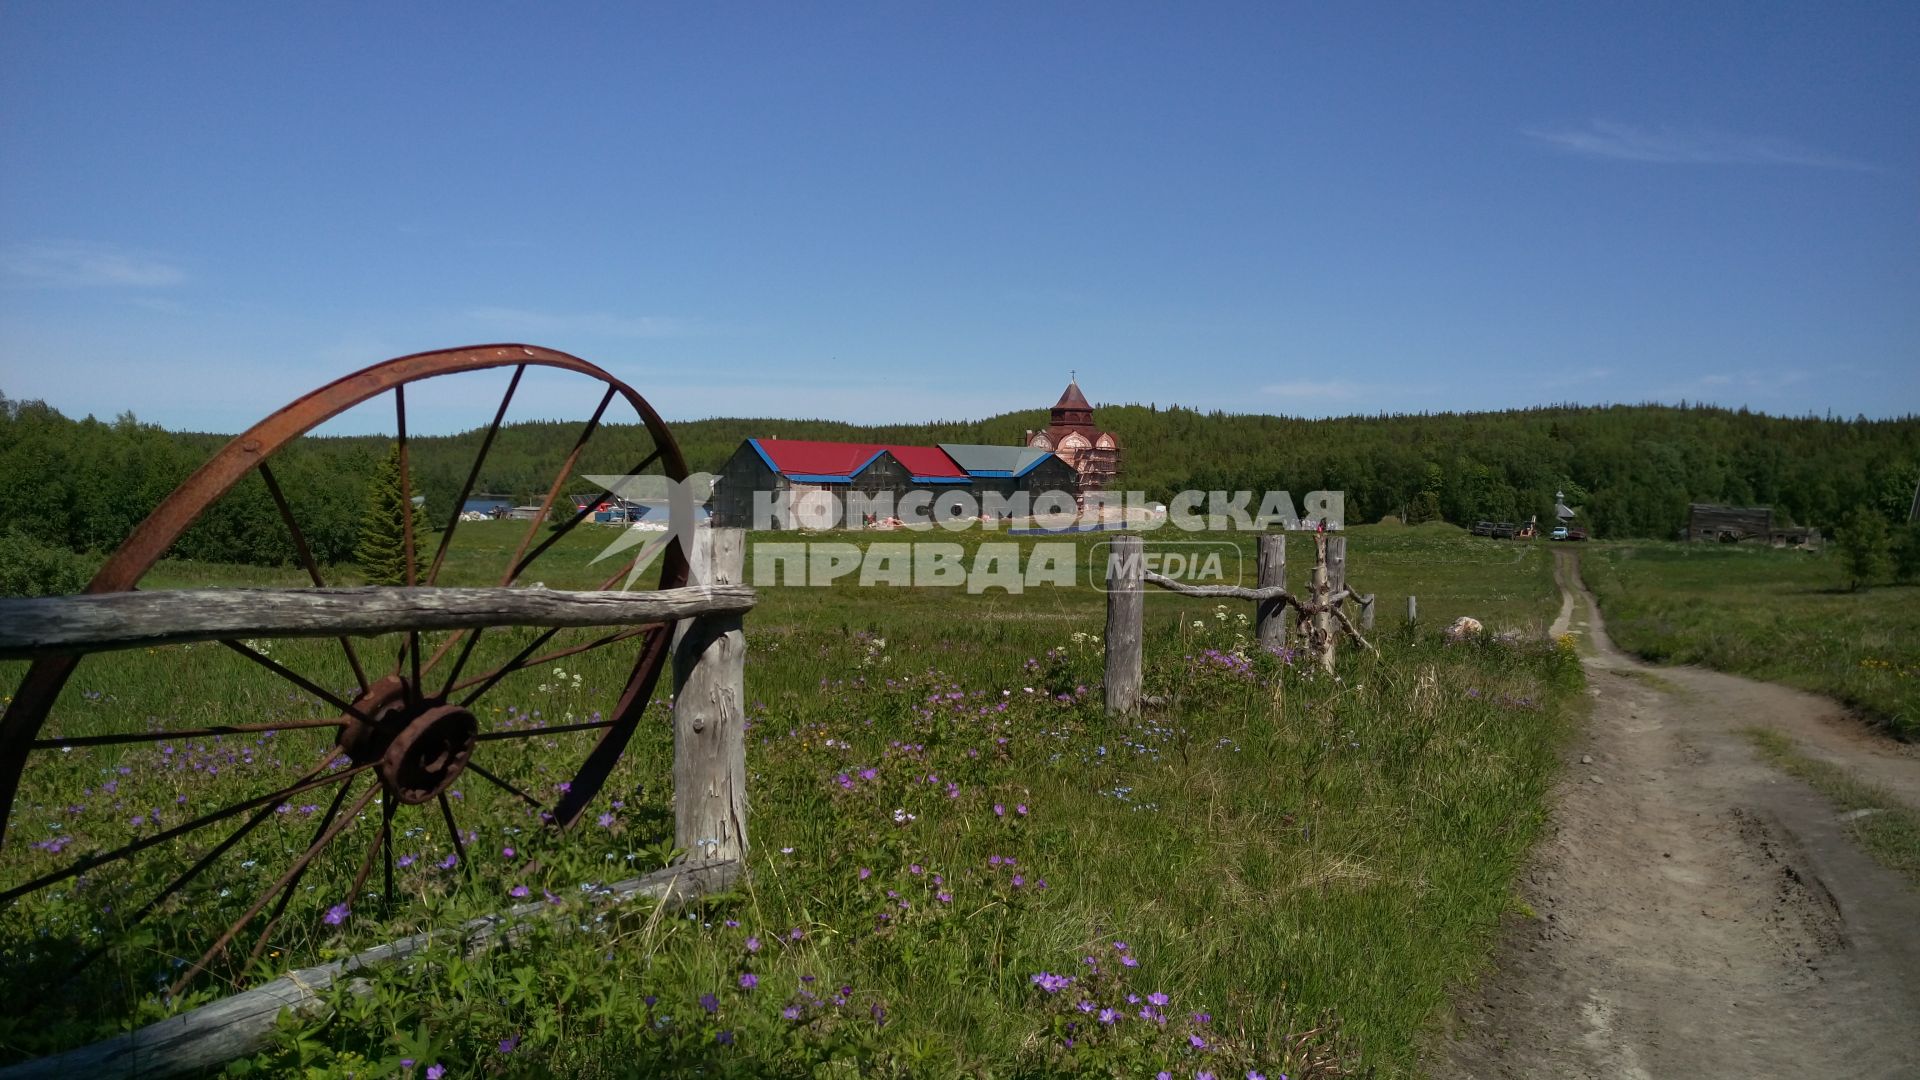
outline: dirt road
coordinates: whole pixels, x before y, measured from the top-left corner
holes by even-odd
[[[1566,598],[1557,628],[1580,637],[1595,707],[1588,731],[1576,744],[1559,790],[1554,828],[1521,885],[1535,918],[1511,917],[1488,978],[1460,1007],[1454,1035],[1430,1068],[1435,1077],[1514,1078],[1920,1078],[1920,892],[1854,846],[1832,805],[1805,784],[1764,764],[1744,732],[1769,727],[1792,738],[1803,754],[1844,764],[1920,807],[1920,754],[1870,734],[1829,700],[1778,686],[1691,668],[1654,668],[1613,648],[1569,550],[1556,563]]]

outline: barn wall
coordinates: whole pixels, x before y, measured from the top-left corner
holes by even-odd
[[[751,528],[755,491],[789,491],[787,479],[772,470],[752,447],[743,442],[722,468],[711,501],[711,509],[714,524],[722,527]],[[784,527],[791,527],[790,523],[782,523]]]

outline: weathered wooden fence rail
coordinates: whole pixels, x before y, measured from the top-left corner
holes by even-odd
[[[610,903],[648,896],[669,907],[730,886],[741,872],[748,850],[743,691],[744,615],[756,603],[753,589],[743,585],[745,537],[740,529],[700,529],[689,557],[692,585],[653,592],[571,592],[514,588],[245,589],[113,594],[0,601],[0,659],[34,658],[168,643],[258,637],[314,637],[489,626],[597,626],[672,623],[675,846],[688,853],[684,861],[646,876],[602,886],[585,902]],[[283,1009],[312,1019],[325,1014],[327,993],[344,977],[353,993],[368,992],[356,973],[417,955],[438,941],[475,953],[515,937],[514,922],[557,909],[540,902],[361,951],[348,959],[292,972],[272,982],[96,1044],[0,1069],[0,1080],[65,1076],[158,1078],[203,1073],[268,1043]]]
[[[1105,642],[1106,708],[1111,715],[1136,713],[1140,707],[1144,617],[1144,585],[1151,585],[1183,596],[1248,600],[1256,603],[1256,641],[1262,649],[1283,649],[1288,641],[1286,609],[1293,608],[1304,649],[1330,671],[1333,663],[1336,627],[1360,646],[1373,649],[1362,632],[1373,629],[1375,597],[1352,592],[1346,583],[1345,537],[1315,534],[1315,561],[1305,597],[1286,589],[1286,535],[1264,533],[1257,539],[1257,587],[1186,584],[1146,569],[1142,537],[1123,534],[1112,541],[1106,573],[1107,614]],[[1359,626],[1344,611],[1349,600],[1358,607]]]
[[[754,606],[754,590],[731,582],[727,584],[699,584],[650,592],[560,591],[541,588],[409,588],[217,589],[120,593],[0,600],[0,661],[237,638],[301,638],[500,626],[580,627],[664,623],[686,618],[738,616]]]

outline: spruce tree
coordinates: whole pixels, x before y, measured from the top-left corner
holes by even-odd
[[[369,585],[405,585],[407,581],[405,549],[405,505],[413,492],[402,492],[398,446],[394,445],[374,473],[361,522],[360,535],[355,557]],[[417,519],[414,528],[416,581],[424,570],[419,538],[423,532]],[[421,508],[415,507],[416,520]]]

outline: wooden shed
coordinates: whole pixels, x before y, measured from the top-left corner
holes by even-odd
[[[1748,541],[1771,543],[1773,532],[1773,513],[1770,507],[1735,507],[1706,504],[1690,504],[1685,539],[1692,542],[1711,541],[1730,543]]]

